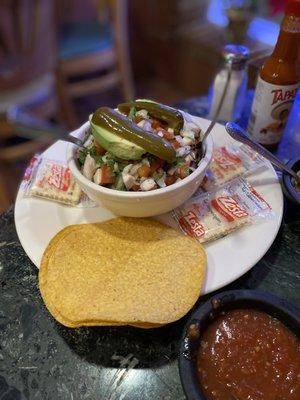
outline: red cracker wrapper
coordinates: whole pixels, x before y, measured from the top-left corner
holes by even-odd
[[[195,238],[202,243],[218,239],[243,226],[258,222],[272,217],[273,213],[271,207],[263,197],[243,178],[238,178],[211,193],[204,193],[192,199],[180,207],[172,211],[169,215],[181,230],[186,234]]]
[[[79,186],[75,181],[68,167],[62,163],[57,161],[47,159],[46,157],[35,155],[30,161],[25,171],[21,185],[24,197],[37,197],[71,206],[82,207],[90,207],[95,205],[81,190]]]
[[[235,145],[232,144],[224,146],[215,149],[213,153],[213,158],[209,168],[204,178],[201,188],[206,191],[214,190],[216,187],[221,186],[230,181],[240,176],[247,175],[257,170],[266,166],[264,158],[245,145]]]

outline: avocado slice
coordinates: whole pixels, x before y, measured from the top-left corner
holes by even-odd
[[[90,122],[93,136],[96,141],[111,154],[116,157],[121,159],[128,160],[136,160],[141,159],[142,155],[147,151],[139,146],[127,140],[120,137],[104,128],[97,125],[92,122],[90,117]]]
[[[124,140],[128,141],[134,145],[144,149],[144,151],[156,156],[170,163],[172,163],[176,158],[176,153],[171,143],[165,139],[150,131],[142,129],[121,113],[108,107],[99,107],[93,114],[91,121],[92,123],[102,129],[106,130]],[[127,159],[132,159],[132,157],[129,153]]]

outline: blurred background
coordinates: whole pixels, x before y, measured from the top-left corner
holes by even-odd
[[[19,183],[25,168],[32,155],[41,151],[57,138],[87,120],[89,114],[101,105],[113,106],[125,99],[140,98],[149,98],[172,105],[195,98],[195,112],[203,116],[209,109],[211,87],[221,62],[223,45],[227,43],[243,44],[250,48],[249,76],[248,87],[254,88],[258,70],[276,42],[285,4],[283,0],[81,0],[0,0],[0,212],[6,209],[14,200]],[[17,129],[10,121],[9,114],[17,112],[31,115],[32,133]],[[49,135],[34,134],[35,119],[49,124]]]

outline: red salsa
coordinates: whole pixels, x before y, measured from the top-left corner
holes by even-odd
[[[229,311],[218,317],[207,329],[202,336],[197,358],[197,372],[200,383],[207,400],[300,400],[300,341],[294,333],[278,320],[263,312],[252,309],[238,309]]]

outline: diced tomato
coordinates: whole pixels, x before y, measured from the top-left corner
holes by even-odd
[[[183,179],[189,175],[189,169],[187,165],[180,165],[182,166],[178,167],[177,171],[177,175],[182,179]]]
[[[168,140],[170,141],[174,139],[174,134],[170,132],[166,131],[168,130],[161,129],[160,131],[163,133],[163,137]]]
[[[165,179],[165,184],[168,186],[174,183],[175,183],[176,179],[177,179],[175,175],[169,176],[168,174]]]
[[[181,147],[180,143],[176,140],[172,140],[171,143],[175,150],[180,148]]]
[[[103,148],[98,142],[94,141],[94,143],[96,150],[99,155],[104,155],[106,153],[106,149]]]
[[[151,125],[152,129],[157,129],[161,127],[161,125],[159,121],[155,119],[154,118]]]
[[[104,185],[106,184],[110,184],[114,182],[115,178],[115,177],[110,167],[111,166],[105,165],[104,164],[101,168],[101,172],[102,172],[101,176],[101,180],[100,184]]]
[[[139,177],[149,177],[149,176],[151,173],[151,167],[150,167],[147,165],[143,165],[138,169],[137,173],[138,172]]]
[[[144,118],[141,116],[136,116],[135,119],[135,123],[137,123],[137,124],[143,120]]]

